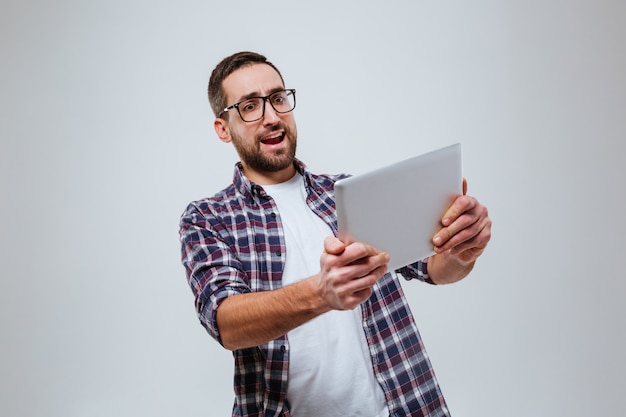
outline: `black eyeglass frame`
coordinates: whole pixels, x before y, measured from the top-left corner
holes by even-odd
[[[255,122],[263,118],[265,114],[265,110],[266,102],[269,102],[272,107],[276,113],[281,114],[285,114],[290,112],[294,110],[296,106],[296,89],[284,89],[275,91],[268,95],[263,97],[261,96],[249,97],[242,100],[223,109],[219,116],[233,109],[237,109],[237,111],[242,121],[249,123]],[[245,120],[241,113],[239,106],[243,103],[253,99],[262,99],[262,110],[261,115],[257,119],[251,120]],[[291,95],[293,98],[293,106],[290,110],[286,111],[280,111],[275,108],[270,98],[279,93],[287,93],[287,95]]]

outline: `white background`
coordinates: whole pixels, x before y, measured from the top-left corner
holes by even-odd
[[[359,172],[456,142],[462,142],[470,192],[488,206],[494,223],[492,243],[469,279],[455,285],[435,288],[418,283],[404,286],[454,417],[625,415],[624,306],[624,139],[626,127],[626,3],[622,1],[356,1],[266,2],[3,0],[0,4],[0,125],[1,147],[0,416],[229,416],[232,404],[232,358],[199,326],[179,259],[178,220],[188,201],[213,194],[230,182],[236,153],[216,138],[205,92],[210,70],[227,54],[246,49],[264,53],[282,70],[287,86],[298,90],[299,157],[315,172]]]

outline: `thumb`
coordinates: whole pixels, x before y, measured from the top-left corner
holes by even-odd
[[[327,236],[324,241],[324,251],[329,254],[338,255],[342,253],[345,249],[345,245],[342,241],[337,238],[333,236]]]

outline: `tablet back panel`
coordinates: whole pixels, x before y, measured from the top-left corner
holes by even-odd
[[[338,235],[341,240],[347,243],[358,241],[367,243],[390,254],[389,270],[394,270],[427,257],[433,254],[432,236],[441,228],[440,219],[455,198],[462,194],[462,160],[461,145],[457,143],[449,146],[362,174],[353,176],[336,182],[335,186],[336,204],[338,220]]]

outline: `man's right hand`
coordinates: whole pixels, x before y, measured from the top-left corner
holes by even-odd
[[[346,245],[334,237],[327,237],[324,243],[324,250],[320,260],[321,271],[315,275],[276,290],[246,293],[231,296],[224,300],[218,309],[217,318],[222,344],[228,349],[233,350],[260,345],[276,338],[312,319],[331,310],[342,310],[353,309],[368,299],[372,292],[371,288],[386,272],[389,255],[363,243],[355,243]]]
[[[320,294],[331,309],[342,310],[354,309],[369,298],[372,292],[372,287],[386,272],[388,263],[390,258],[388,254],[366,244],[357,242],[346,245],[336,237],[327,237],[324,242],[324,252],[321,256],[320,261],[321,270],[317,277]]]

